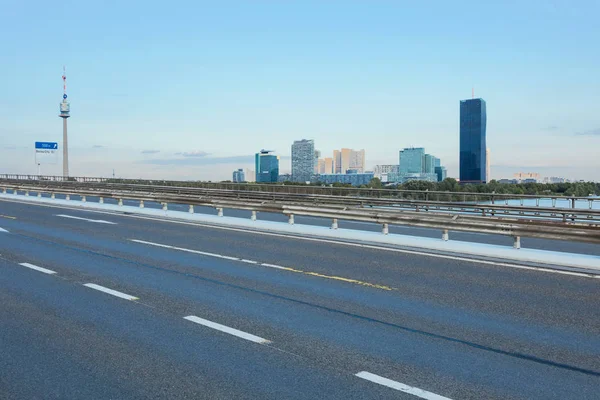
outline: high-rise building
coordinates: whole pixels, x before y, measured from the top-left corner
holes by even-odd
[[[314,167],[314,173],[317,174],[319,173],[319,160],[321,157],[321,151],[317,150],[315,150]]]
[[[324,160],[324,171],[323,173],[328,174],[332,174],[336,171],[334,171],[334,167],[333,158],[329,158],[327,156]]]
[[[316,174],[324,174],[329,172],[326,172],[326,166],[325,159],[321,159],[320,157],[317,161],[318,162]]]
[[[279,156],[272,155],[270,150],[262,150],[255,155],[255,160],[256,182],[259,183],[265,183],[278,182],[279,170]]]
[[[423,160],[423,173],[435,173],[436,159],[438,159],[430,154],[425,154]]]
[[[492,178],[491,179],[491,174],[490,161],[491,163],[490,156],[490,149],[488,148],[486,148],[486,178],[488,183]]]
[[[246,182],[255,182],[256,175],[255,171],[247,168],[244,172],[246,173],[245,174]]]
[[[447,171],[445,167],[441,166],[436,166],[435,168],[435,172],[437,176],[437,181],[440,182],[444,181],[447,177]]]
[[[464,182],[483,183],[487,182],[486,169],[487,164],[486,157],[486,102],[482,99],[469,99],[460,101],[460,157],[459,161],[460,167],[460,181]]]
[[[363,173],[365,169],[365,151],[366,150],[362,149],[357,151],[353,150],[350,151],[349,169],[354,169],[358,171],[358,173]]]
[[[246,182],[244,169],[239,169],[233,172],[233,177],[232,181],[235,183],[237,183]]]
[[[340,149],[342,150],[334,150],[333,155],[334,169],[334,173],[340,173],[342,174],[349,169],[355,169],[361,172],[365,171],[365,153],[364,149],[357,151],[351,149],[345,148]]]
[[[293,143],[291,151],[292,155],[292,180],[295,182],[306,182],[310,181],[315,169],[315,156],[314,141],[303,139]]]
[[[424,172],[424,164],[425,152],[424,148],[406,148],[401,150],[399,154],[399,174],[419,174]]]

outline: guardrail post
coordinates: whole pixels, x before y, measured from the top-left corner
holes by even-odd
[[[446,228],[446,230],[443,230],[442,236],[442,240],[444,241],[448,241],[449,239],[449,232]]]
[[[123,200],[124,199],[120,198],[118,200],[118,206],[123,206]]]
[[[253,210],[251,215],[251,219],[252,221],[256,221],[257,217],[257,212]]]
[[[144,208],[144,202],[145,201],[141,200],[140,199],[139,208]]]
[[[103,197],[99,197],[99,204],[103,204],[104,202],[104,198]]]
[[[291,225],[295,224],[294,223],[294,216],[293,214],[289,214],[289,218],[288,223]]]
[[[81,200],[82,202],[86,202],[86,196],[81,196]]]
[[[38,191],[37,193],[37,197],[40,198],[42,197],[42,193]]]
[[[3,194],[6,194],[7,193],[7,189],[5,188],[3,188]]]
[[[383,225],[382,232],[384,235],[388,235],[389,233],[389,227],[387,223],[384,223]]]
[[[65,200],[69,201],[70,199],[70,194],[66,194],[65,199]]]
[[[592,200],[588,200],[589,204],[589,209],[592,209],[593,207],[593,202]]]
[[[55,193],[51,193],[51,199],[55,199]]]
[[[14,189],[13,193],[14,195],[18,195],[18,193],[17,189]]]
[[[223,208],[217,208],[218,215],[219,217],[223,217]]]
[[[29,196],[29,191],[25,191],[25,196]]]
[[[162,209],[163,211],[167,211],[168,209],[168,204],[169,203],[165,202],[164,201]]]
[[[194,212],[194,205],[189,205],[189,213],[193,214]]]
[[[555,207],[556,205],[556,198],[552,198],[552,207]]]
[[[513,239],[514,239],[513,246],[516,249],[520,249],[521,247],[520,236],[514,236]]]
[[[332,222],[331,229],[335,229],[334,230],[338,229],[338,221],[335,217]]]

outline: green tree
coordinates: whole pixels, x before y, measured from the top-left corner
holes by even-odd
[[[371,188],[379,189],[382,188],[382,183],[380,179],[376,177],[373,177],[367,186]]]

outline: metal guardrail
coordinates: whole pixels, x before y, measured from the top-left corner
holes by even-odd
[[[487,203],[494,204],[503,203],[508,206],[510,201],[518,200],[522,206],[525,201],[535,201],[538,207],[541,200],[550,200],[555,207],[557,202],[567,202],[571,208],[576,208],[575,204],[579,201],[585,201],[589,203],[589,208],[593,209],[593,202],[600,202],[600,198],[591,198],[587,196],[531,195],[467,192],[426,191],[397,189],[385,189],[307,186],[301,186],[277,184],[239,183],[229,183],[182,181],[122,179],[91,177],[73,177],[6,174],[0,174],[0,182],[12,183],[37,182],[49,184],[62,184],[76,186],[83,184],[112,185],[120,184],[142,186],[161,187],[175,189],[207,189],[227,191],[246,192],[257,192],[277,194],[334,196],[350,198],[355,197],[432,201],[454,201],[464,203]]]
[[[228,199],[252,201],[262,201],[279,202],[288,204],[371,208],[390,211],[409,210],[420,212],[439,213],[439,212],[469,214],[492,217],[497,216],[512,216],[519,218],[552,219],[575,222],[600,223],[600,209],[577,209],[562,207],[519,206],[509,206],[502,204],[492,204],[485,202],[473,203],[430,201],[383,198],[331,196],[298,194],[272,193],[195,188],[184,188],[146,185],[85,183],[81,184],[52,184],[40,182],[37,186],[47,191],[72,190],[110,191],[114,192],[145,195],[172,195],[221,200]],[[4,185],[0,183],[0,187],[23,190],[30,190],[32,186],[19,181],[17,185]]]
[[[16,195],[19,189],[29,197],[31,191],[40,196],[44,193],[50,193],[53,199],[57,193],[65,194],[67,199],[72,195],[81,196],[81,201],[86,201],[89,196],[98,197],[101,204],[105,198],[113,198],[118,200],[118,204],[122,206],[124,200],[136,200],[140,202],[140,207],[144,207],[144,202],[155,202],[163,204],[163,209],[167,211],[169,203],[188,204],[190,212],[194,212],[194,205],[216,207],[218,215],[222,217],[224,208],[248,210],[252,212],[252,219],[256,220],[258,212],[273,212],[288,215],[289,223],[294,224],[294,215],[300,215],[332,219],[332,229],[337,229],[339,220],[370,222],[382,225],[382,232],[386,235],[389,231],[389,224],[416,226],[442,230],[442,239],[448,240],[449,230],[496,234],[514,237],[514,247],[520,248],[520,237],[529,237],[593,243],[600,244],[600,224],[555,220],[489,216],[480,216],[445,213],[424,213],[419,211],[376,209],[337,205],[287,204],[270,201],[204,198],[170,193],[159,193],[155,194],[128,192],[113,192],[106,190],[74,190],[70,189],[28,186],[11,188]],[[3,184],[2,190],[5,194],[11,189]]]

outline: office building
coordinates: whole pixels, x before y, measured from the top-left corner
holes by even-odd
[[[397,178],[392,178],[398,176],[399,170],[399,165],[376,165],[373,170],[374,174],[374,177],[380,179],[382,183],[394,182],[390,178],[395,179]]]
[[[292,155],[292,181],[297,182],[307,182],[311,180],[311,176],[315,173],[315,156],[314,141],[303,139],[293,143],[291,151]]]
[[[436,162],[437,158],[429,154],[425,154],[424,156],[423,163],[423,173],[435,173]]]
[[[354,186],[366,185],[370,183],[374,176],[373,172],[366,173],[360,173],[338,174],[324,174],[320,175],[319,179],[321,183],[328,184],[339,183],[346,184],[350,184]]]
[[[259,183],[267,183],[278,182],[279,172],[279,157],[269,153],[273,151],[266,150],[262,150],[255,155],[255,160],[256,182]]]
[[[246,182],[244,169],[239,169],[233,172],[233,177],[232,181],[235,183],[237,183]]]
[[[436,166],[435,169],[435,173],[437,177],[437,181],[440,182],[444,181],[447,177],[447,171],[445,167],[441,166]]]
[[[418,180],[435,182],[444,180],[446,177],[446,168],[441,165],[441,160],[433,155],[425,153],[425,149],[412,147],[401,150],[399,154],[399,164],[397,172],[391,172],[387,174],[387,182],[402,183],[413,180]]]
[[[548,183],[555,184],[564,183],[569,181],[562,177],[546,177],[543,179],[543,183]]]
[[[491,175],[490,162],[490,149],[488,148],[486,148],[486,176],[487,182],[491,181],[492,180]]]
[[[404,175],[413,174],[424,173],[424,164],[425,152],[424,148],[406,148],[401,150],[399,154],[399,173]]]
[[[540,181],[541,178],[539,173],[528,173],[518,172],[513,175],[514,179],[523,183],[534,183]]]
[[[486,169],[487,164],[486,157],[486,123],[487,119],[486,114],[486,102],[482,99],[469,99],[460,101],[460,154],[459,158],[460,170],[460,182],[465,183],[483,183],[487,182]]]

